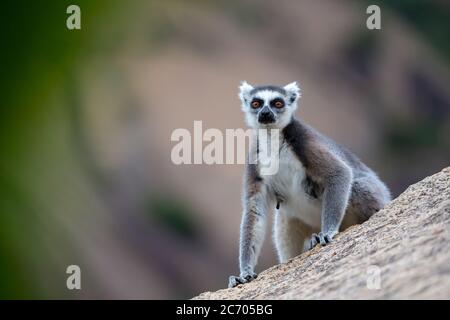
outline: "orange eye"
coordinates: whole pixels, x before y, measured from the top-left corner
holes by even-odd
[[[283,102],[279,101],[276,101],[278,102],[274,102],[276,103],[274,104],[276,108],[282,108],[284,106]]]
[[[256,108],[255,109],[260,107],[260,105],[261,105],[259,101],[253,101],[251,104],[252,108]]]

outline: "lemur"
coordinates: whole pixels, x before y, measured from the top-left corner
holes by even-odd
[[[261,129],[279,129],[279,168],[275,174],[262,175],[258,161],[246,163],[243,196],[243,213],[240,231],[239,263],[240,275],[229,277],[229,288],[249,282],[257,276],[254,269],[264,240],[268,211],[275,210],[273,236],[279,262],[282,263],[319,244],[323,246],[329,244],[338,232],[352,225],[362,223],[392,200],[389,190],[376,174],[347,149],[325,136],[294,116],[301,93],[296,81],[283,87],[275,86],[253,86],[243,81],[239,94],[247,125],[255,130],[248,157],[260,160],[257,132]]]

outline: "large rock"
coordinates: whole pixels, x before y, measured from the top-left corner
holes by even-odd
[[[284,264],[277,265],[263,272],[252,282],[235,288],[203,293],[193,299],[411,299],[450,299],[450,166],[445,169],[411,186],[395,200],[364,223],[350,228],[338,235],[331,245],[316,248],[299,256]]]

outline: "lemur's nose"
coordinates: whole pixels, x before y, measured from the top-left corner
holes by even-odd
[[[266,106],[259,112],[258,119],[259,122],[264,124],[271,123],[275,122],[275,117],[272,111]]]

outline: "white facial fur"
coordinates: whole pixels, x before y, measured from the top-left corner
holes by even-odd
[[[257,90],[252,94],[252,90],[256,88],[244,81],[239,88],[240,89],[239,96],[241,103],[242,110],[245,112],[245,117],[247,125],[255,129],[262,128],[276,128],[283,129],[290,121],[297,107],[297,102],[301,95],[300,90],[296,82],[293,82],[283,87],[280,87],[281,91],[285,90],[285,94],[269,88],[261,90]],[[275,114],[275,122],[270,124],[262,124],[258,122],[258,115],[260,110],[256,109],[256,110],[251,107],[251,103],[254,98],[257,98],[263,100],[265,105],[269,106],[271,111]],[[270,101],[276,98],[282,98],[286,105],[280,110],[270,107]]]

